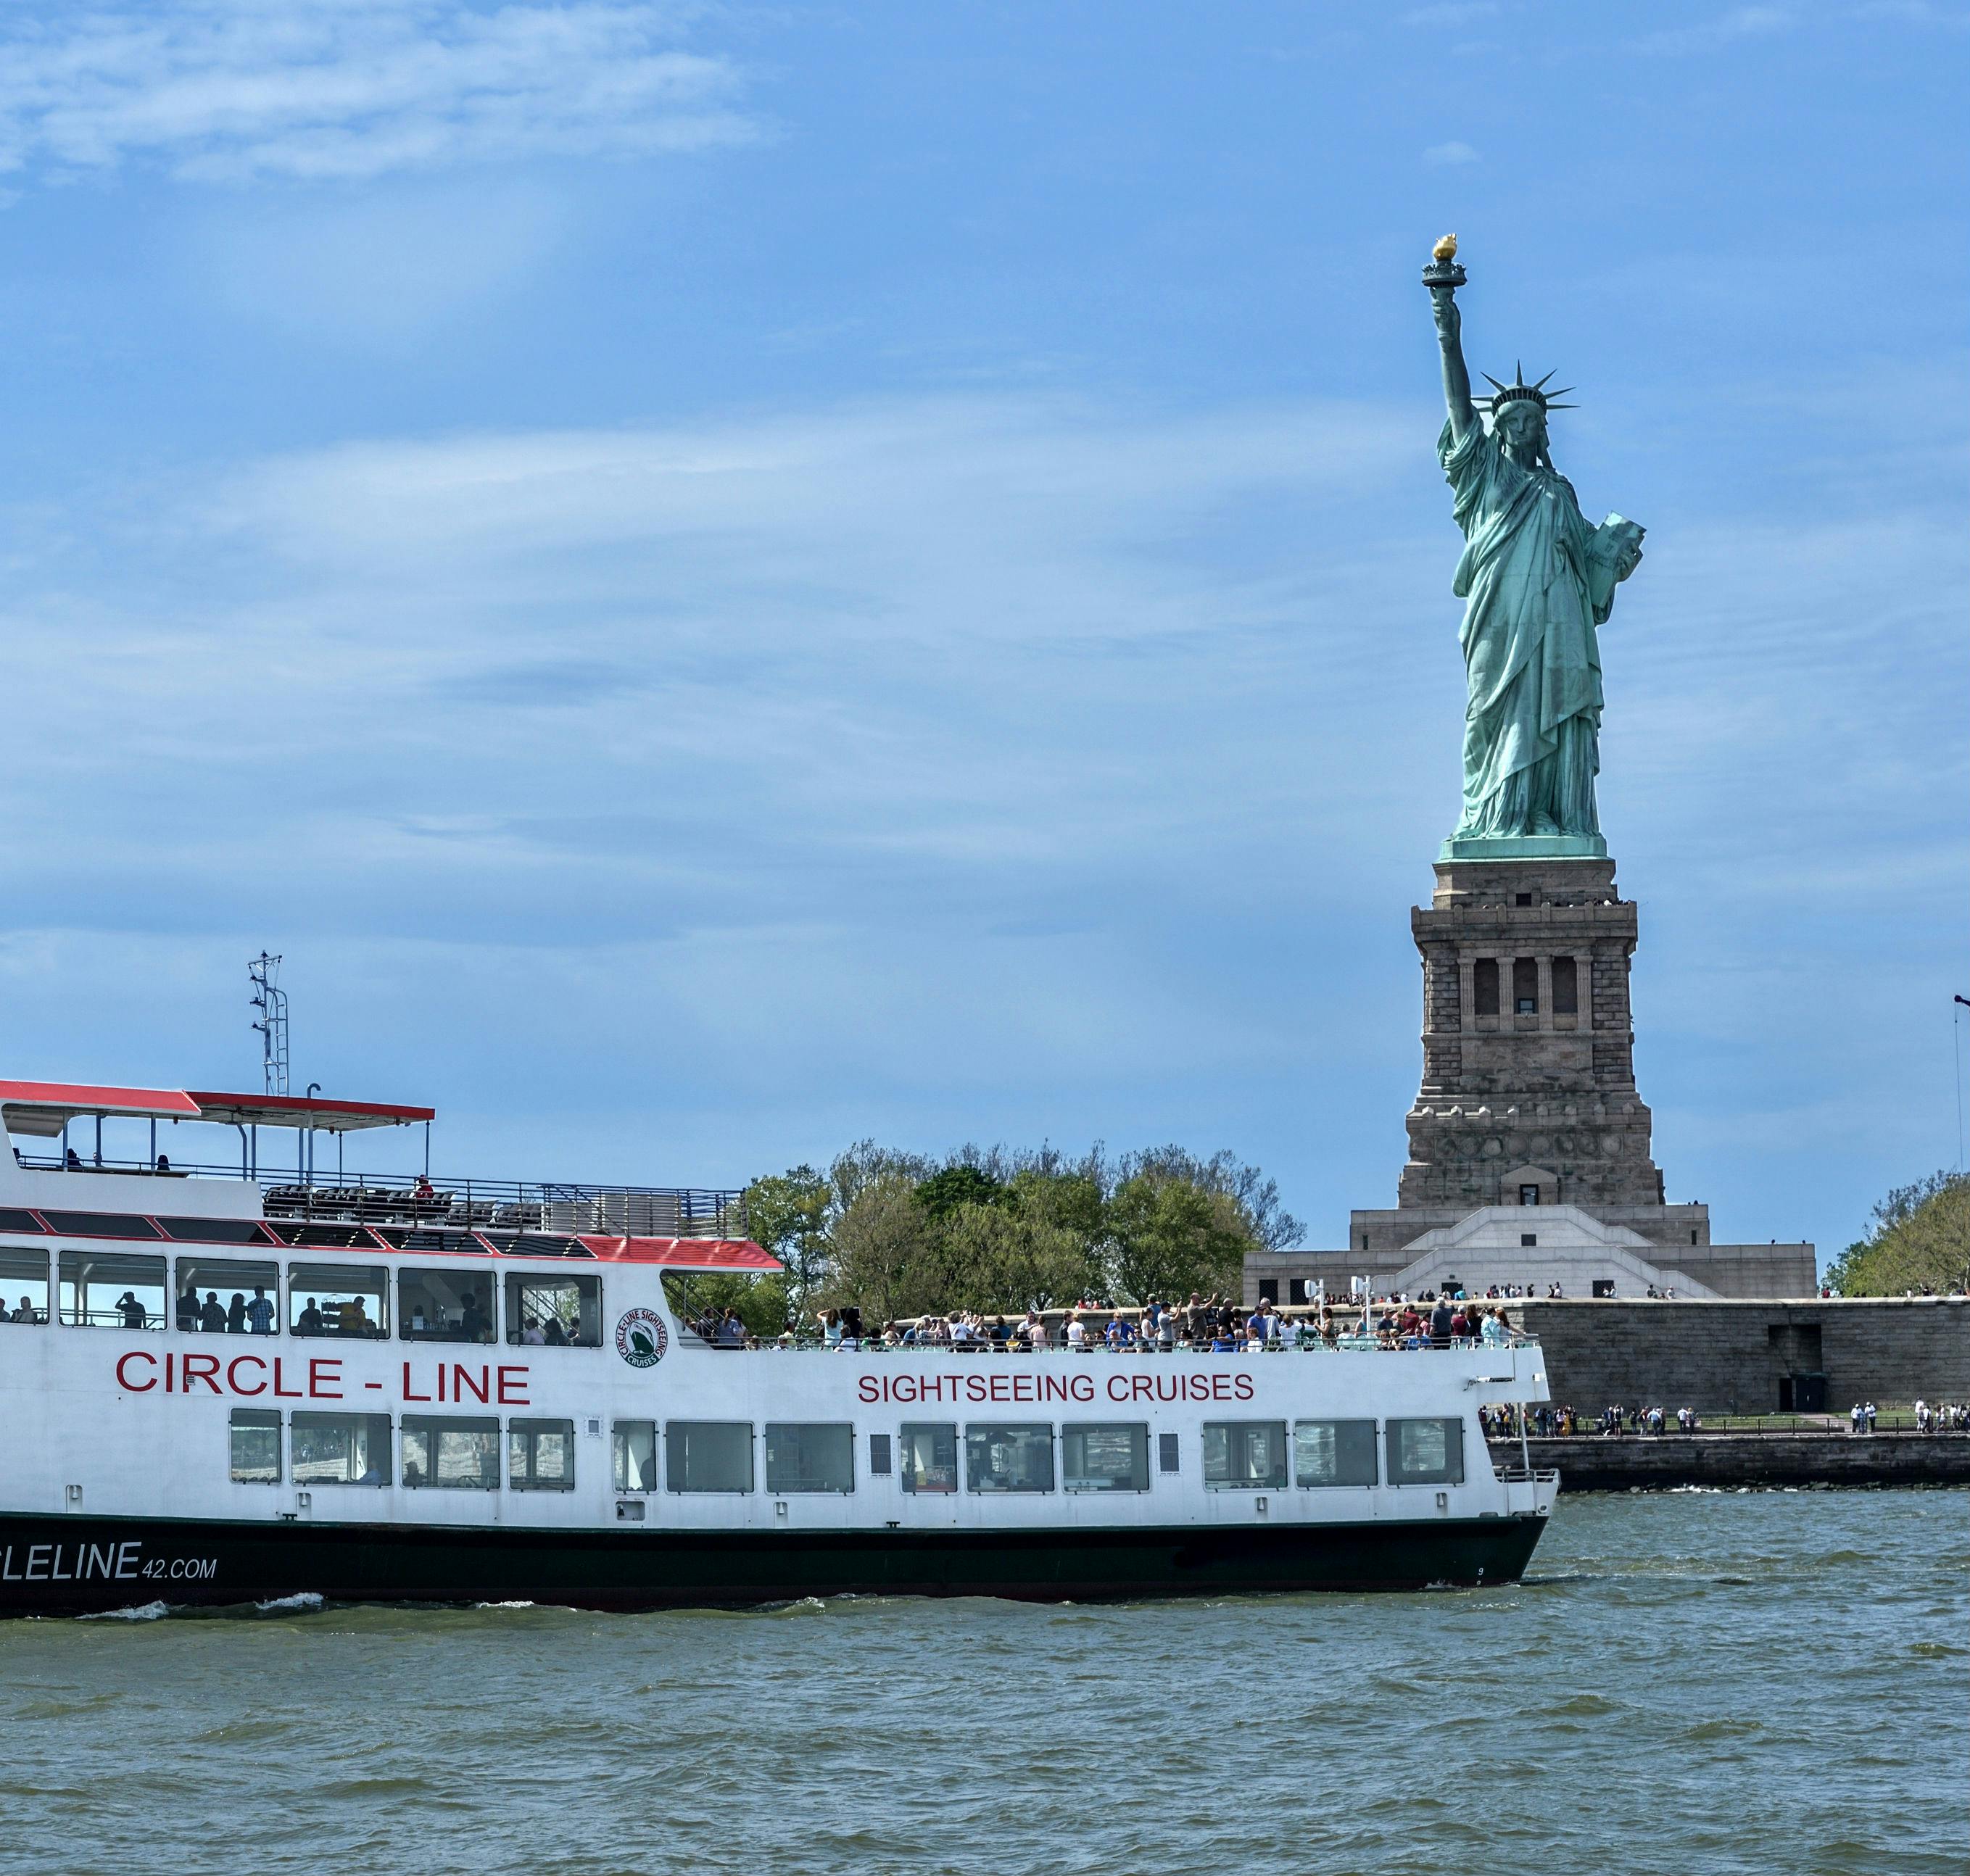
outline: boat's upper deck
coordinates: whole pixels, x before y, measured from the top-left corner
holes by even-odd
[[[430,1170],[431,1108],[305,1097],[0,1080],[0,1109],[12,1150],[0,1159],[0,1203],[44,1219],[121,1218],[132,1230],[83,1232],[77,1225],[18,1226],[86,1235],[195,1238],[194,1222],[227,1220],[259,1227],[247,1242],[513,1253],[513,1238],[528,1236],[530,1254],[583,1254],[532,1247],[542,1241],[741,1240],[746,1229],[740,1194],[733,1190],[549,1180],[435,1176]],[[383,1130],[421,1129],[423,1170],[411,1172],[349,1167],[349,1137]]]

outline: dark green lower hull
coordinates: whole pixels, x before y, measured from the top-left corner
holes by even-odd
[[[359,1524],[224,1522],[0,1514],[0,1615],[89,1613],[148,1605],[239,1605],[314,1593],[333,1602],[530,1602],[608,1610],[751,1605],[833,1595],[983,1595],[1047,1601],[1478,1585],[1515,1580],[1523,1571],[1546,1524],[1536,1516],[1321,1525],[1293,1524],[1057,1531],[803,1531],[453,1530]]]

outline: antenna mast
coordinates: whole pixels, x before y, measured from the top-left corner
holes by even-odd
[[[261,1016],[251,1027],[262,1037],[264,1092],[269,1095],[286,1095],[289,1091],[288,998],[276,983],[282,957],[263,952],[248,966],[254,992],[250,1001]]]

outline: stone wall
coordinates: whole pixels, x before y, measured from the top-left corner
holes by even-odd
[[[1592,1414],[1609,1404],[1689,1407],[1701,1413],[1778,1412],[1780,1381],[1789,1375],[1824,1374],[1828,1410],[1843,1411],[1856,1400],[1905,1403],[1915,1398],[1970,1400],[1970,1301],[1963,1299],[1868,1300],[1803,1301],[1528,1301],[1507,1306],[1517,1324],[1541,1339],[1552,1399]]]
[[[1708,1433],[1530,1440],[1528,1446],[1535,1467],[1559,1469],[1562,1492],[1710,1485],[1716,1487],[1809,1485],[1840,1486],[1970,1484],[1970,1436],[1890,1433],[1858,1437],[1843,1433]],[[1491,1443],[1494,1461],[1500,1467],[1519,1465],[1521,1449],[1515,1440]]]

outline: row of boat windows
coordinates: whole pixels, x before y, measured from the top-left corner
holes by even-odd
[[[1148,1491],[1151,1488],[1150,1428],[1144,1423],[904,1423],[896,1431],[867,1433],[863,1448],[869,1476],[894,1478],[906,1494]],[[1392,1485],[1455,1485],[1464,1481],[1463,1424],[1457,1418],[1409,1417],[1378,1424],[1373,1420],[1205,1422],[1199,1433],[1201,1479],[1208,1489],[1256,1491]],[[632,1420],[611,1424],[611,1479],[616,1492],[745,1495],[756,1491],[761,1469],[767,1494],[850,1494],[857,1488],[857,1436],[851,1423],[745,1423]],[[488,1491],[501,1488],[502,1423],[496,1417],[404,1415],[397,1424],[397,1470],[391,1464],[392,1419],[388,1414],[296,1410],[287,1417],[286,1476],[295,1485],[382,1485]],[[572,1420],[528,1418],[505,1422],[506,1486],[514,1490],[574,1490],[577,1444]],[[231,1476],[236,1483],[281,1483],[283,1416],[275,1410],[234,1409],[231,1415]],[[1165,1432],[1157,1436],[1157,1469],[1165,1475],[1182,1471],[1181,1436]]]
[[[63,1325],[158,1332],[170,1326],[184,1332],[382,1339],[395,1332],[403,1340],[489,1344],[499,1341],[503,1314],[506,1342],[515,1345],[599,1347],[603,1318],[600,1276],[401,1267],[393,1274],[386,1266],[290,1263],[284,1268],[273,1261],[187,1255],[176,1258],[168,1276],[164,1255],[78,1248],[60,1250],[54,1264],[56,1316]],[[0,1320],[45,1324],[50,1320],[50,1261],[46,1249],[0,1248]]]

